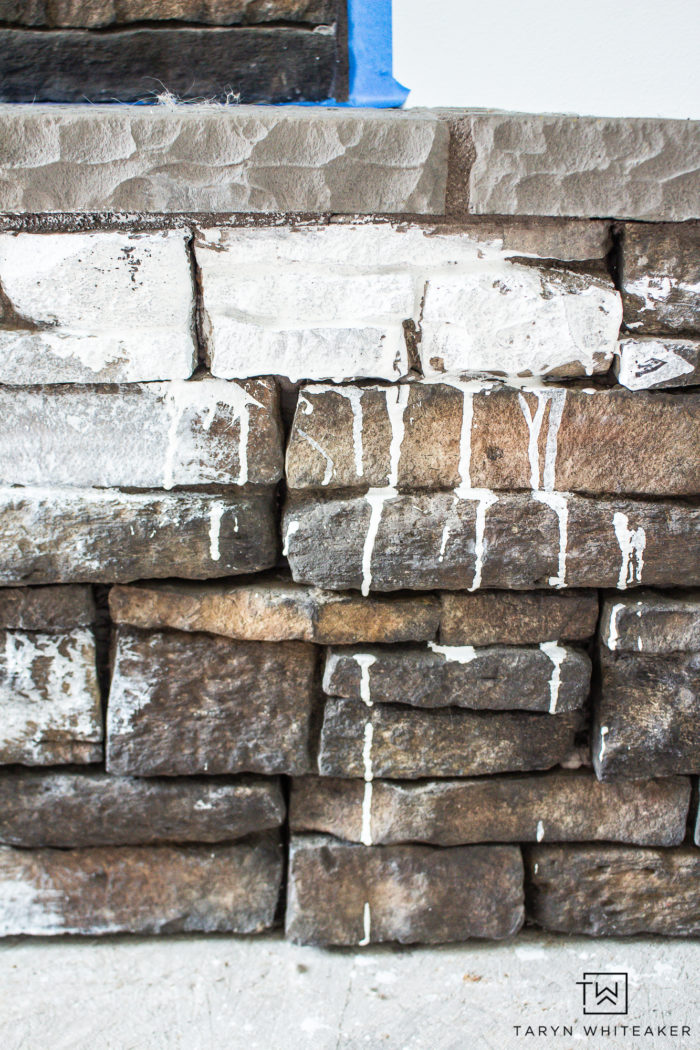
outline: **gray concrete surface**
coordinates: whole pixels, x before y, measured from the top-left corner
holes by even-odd
[[[699,942],[646,939],[593,941],[581,938],[554,938],[527,932],[508,944],[485,943],[435,949],[384,948],[342,952],[299,947],[275,937],[240,939],[223,937],[8,940],[0,943],[0,1046],[5,1050],[214,1050],[493,1050],[528,1048],[656,1050],[669,1047],[693,1050],[700,1046]],[[625,1016],[583,1016],[581,981],[585,973],[626,971],[629,976],[629,1013]],[[584,1024],[611,1026],[618,1022],[618,1035],[584,1035]],[[526,1026],[548,1026],[548,1035],[528,1035]],[[645,1027],[665,1026],[665,1035],[644,1035]]]

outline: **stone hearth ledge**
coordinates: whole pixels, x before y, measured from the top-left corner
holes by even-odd
[[[200,105],[133,107],[118,104],[96,105],[0,105],[0,213],[293,213],[457,216],[494,214],[596,217],[678,222],[700,217],[700,122],[643,118],[602,118],[508,113],[482,110],[387,111]]]

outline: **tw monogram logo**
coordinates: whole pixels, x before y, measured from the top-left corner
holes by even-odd
[[[583,987],[583,1015],[617,1014],[626,1015],[628,1011],[628,974],[623,972],[604,973],[598,972],[584,972],[582,981],[575,982]]]

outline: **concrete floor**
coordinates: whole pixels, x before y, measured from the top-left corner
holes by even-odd
[[[552,938],[527,932],[508,944],[483,944],[435,949],[376,948],[357,951],[328,951],[291,945],[274,936],[252,939],[204,937],[8,940],[0,943],[0,1047],[4,1050],[317,1050],[507,1050],[524,1047],[652,1049],[663,1048],[700,1049],[700,941],[675,942],[652,939],[594,941],[578,938]],[[580,980],[584,971],[626,971],[629,975],[629,1015],[614,1017],[582,1017]],[[583,1024],[615,1024],[642,1025],[642,1035],[584,1036]],[[574,1034],[527,1035],[527,1026],[571,1026]],[[643,1027],[666,1024],[666,1036],[644,1036]],[[691,1026],[691,1035],[672,1037],[670,1024]]]

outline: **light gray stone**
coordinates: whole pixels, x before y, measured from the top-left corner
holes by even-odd
[[[46,765],[99,762],[102,757],[102,717],[95,661],[95,637],[88,628],[76,628],[71,631],[57,634],[4,630],[0,631],[0,764]]]
[[[152,489],[214,484],[220,485],[275,484],[282,476],[283,456],[277,390],[273,380],[262,380],[240,383],[206,379],[200,380],[94,387],[69,386],[35,388],[0,388],[0,414],[4,423],[0,436],[0,483],[8,485],[111,487]]]
[[[633,598],[619,600],[612,598],[605,599],[601,611],[601,641],[612,651],[622,651],[649,654],[664,654],[682,651],[700,651],[700,592],[687,591],[674,594],[665,594],[649,591],[638,591]]]
[[[196,364],[196,346],[194,338],[194,291],[186,245],[189,231],[175,230],[155,234],[95,233],[0,235],[0,382],[8,384],[125,382],[189,378]],[[6,111],[0,106],[0,141],[7,132]],[[101,140],[109,139],[113,128],[109,122],[99,130]],[[12,168],[0,176],[0,199],[5,178],[16,180]]]
[[[474,157],[469,174],[469,211],[480,214],[612,217],[651,221],[680,221],[700,217],[700,138],[698,121],[639,118],[586,117],[555,114],[541,115],[482,111],[464,114],[465,129]]]
[[[272,493],[231,495],[195,493],[128,493],[115,490],[2,487],[0,491],[0,585],[75,582],[121,582],[150,577],[179,577],[201,579],[255,572],[273,566],[277,560],[278,542]]]
[[[39,106],[0,106],[0,211],[258,212],[410,213],[439,214],[444,211],[449,128],[433,114],[419,111],[351,111],[313,108],[211,107],[190,105],[185,107]]]
[[[625,338],[620,340],[614,362],[614,370],[619,382],[630,390],[656,389],[700,385],[700,341],[687,339],[649,338]]]

